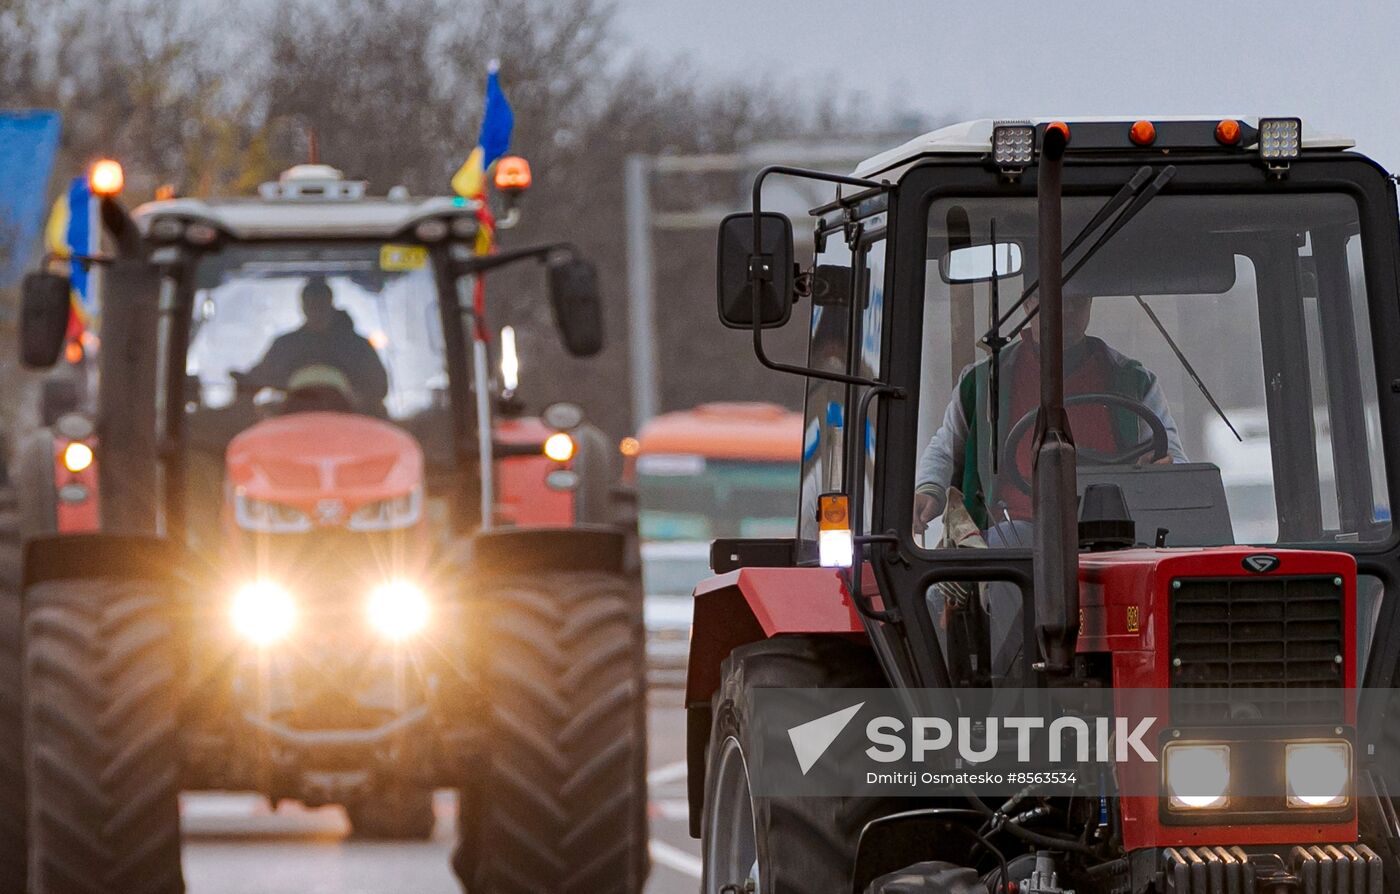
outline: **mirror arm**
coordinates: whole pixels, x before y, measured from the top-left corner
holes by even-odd
[[[762,342],[761,305],[762,282],[772,278],[772,272],[763,265],[761,189],[767,177],[774,174],[794,176],[838,184],[857,186],[869,189],[888,189],[888,181],[878,181],[782,165],[770,165],[761,169],[755,178],[752,190],[752,209],[754,254],[750,258],[749,273],[752,301],[752,333],[754,353],[761,364],[772,370],[825,380],[870,387],[881,387],[882,383],[872,379],[840,373],[829,372],[771,360],[767,355]],[[793,300],[789,294],[784,300]]]
[[[46,268],[53,264],[63,264],[74,262],[89,267],[94,264],[103,265],[110,265],[116,260],[112,255],[105,254],[85,255],[81,254],[63,255],[50,251],[43,256],[41,265]]]
[[[578,250],[572,242],[557,242],[523,248],[454,262],[454,267],[458,275],[481,273],[527,259],[543,260],[553,253],[560,252],[576,255]]]

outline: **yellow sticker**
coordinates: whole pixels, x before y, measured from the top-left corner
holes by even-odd
[[[389,272],[396,272],[418,270],[426,266],[428,259],[428,250],[422,246],[398,244],[384,244],[380,249],[379,264],[381,270]]]
[[[1140,629],[1140,607],[1136,605],[1128,605],[1126,608],[1126,624],[1127,632],[1132,633],[1137,633]]]

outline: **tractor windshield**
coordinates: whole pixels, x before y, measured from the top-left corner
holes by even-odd
[[[404,421],[446,404],[447,379],[435,280],[426,250],[420,246],[370,243],[312,243],[236,244],[203,259],[198,267],[188,364],[192,405],[218,410],[266,389],[281,392],[290,405],[323,403],[325,409],[351,409]]]
[[[1343,192],[1260,195],[1161,195],[1148,205],[1065,283],[1065,396],[1079,458],[1079,486],[1112,482],[1124,490],[1140,542],[1185,545],[1375,541],[1388,537],[1390,527],[1357,204]],[[994,299],[1003,315],[1036,279],[1036,205],[1033,197],[937,199],[929,214],[914,527],[928,548],[979,537],[989,546],[1031,546],[1031,461],[1039,383],[1036,321],[1017,334],[1024,312],[1014,313],[998,334],[1007,339],[995,357],[978,343],[991,324]],[[1088,223],[1105,198],[1079,195],[1063,201],[1066,241]]]

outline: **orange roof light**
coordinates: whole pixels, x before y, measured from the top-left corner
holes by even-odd
[[[124,187],[124,172],[120,163],[111,159],[101,159],[94,163],[90,170],[88,179],[90,191],[103,198],[119,195]]]
[[[1242,129],[1240,123],[1234,119],[1222,119],[1215,128],[1215,136],[1218,142],[1224,145],[1237,145],[1242,137]]]
[[[1131,126],[1129,134],[1131,141],[1138,146],[1149,146],[1155,141],[1156,133],[1154,124],[1148,120],[1138,120]]]
[[[495,170],[494,183],[497,189],[503,191],[519,191],[529,188],[532,183],[532,174],[528,161],[521,156],[505,156],[497,161]]]
[[[1055,130],[1060,132],[1066,144],[1068,144],[1070,139],[1070,130],[1067,124],[1062,121],[1053,121],[1046,125],[1046,131]]]
[[[619,451],[623,456],[634,457],[638,455],[641,447],[640,442],[637,438],[628,436],[621,439],[619,446]]]

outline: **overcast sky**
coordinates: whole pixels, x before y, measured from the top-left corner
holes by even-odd
[[[927,119],[1111,114],[1132,117],[1174,114],[1300,115],[1308,126],[1346,135],[1390,169],[1400,169],[1400,4],[1392,0],[1269,0],[1153,0],[1041,0],[864,0],[616,0],[617,23],[634,49],[658,61],[679,59],[716,79],[770,78],[796,92],[830,89],[870,104],[882,118],[913,112]]]

